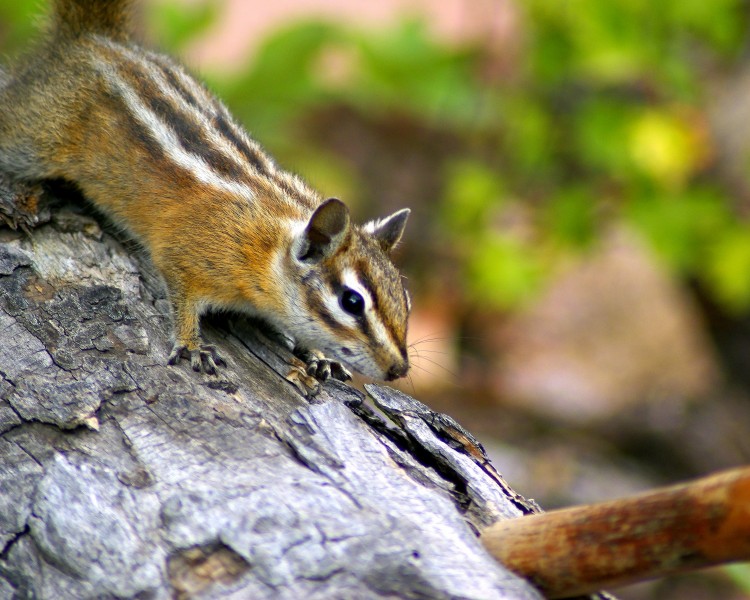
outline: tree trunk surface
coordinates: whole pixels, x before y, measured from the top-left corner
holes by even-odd
[[[192,372],[188,363],[165,366],[170,345],[170,322],[162,284],[145,257],[102,231],[97,220],[64,205],[44,210],[41,189],[11,187],[0,179],[0,214],[9,225],[0,231],[0,599],[164,598],[311,599],[397,598],[540,599],[537,590],[490,558],[476,533],[495,521],[534,512],[534,505],[515,494],[489,464],[480,445],[455,422],[396,390],[367,385],[368,395],[338,382],[326,383],[316,397],[308,399],[286,377],[295,359],[242,317],[225,318],[203,327],[209,341],[219,346],[229,365],[215,377]]]

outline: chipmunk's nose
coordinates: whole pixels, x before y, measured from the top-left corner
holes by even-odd
[[[391,381],[402,377],[406,375],[409,369],[409,363],[407,359],[404,359],[401,361],[393,364],[389,369],[386,375],[386,380]]]

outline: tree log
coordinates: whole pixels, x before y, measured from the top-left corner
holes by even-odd
[[[614,587],[729,562],[750,560],[750,468],[739,468],[695,481],[612,501],[531,515],[521,519],[499,521],[482,532],[483,542],[496,558],[514,571],[534,581],[549,598],[564,598],[594,591],[603,587]]]
[[[40,210],[38,189],[1,185],[0,212],[9,225],[29,230],[0,229],[0,598],[64,599],[69,598],[430,598],[529,599],[542,597],[532,585],[497,563],[482,546],[477,532],[494,522],[535,511],[534,505],[515,494],[489,464],[480,445],[455,422],[396,390],[368,384],[367,394],[337,382],[326,383],[315,398],[306,398],[287,377],[295,358],[265,337],[256,325],[238,316],[215,319],[204,330],[208,339],[219,346],[229,365],[217,377],[194,373],[188,363],[167,367],[170,325],[162,282],[137,249],[102,231],[96,219],[64,206]]]

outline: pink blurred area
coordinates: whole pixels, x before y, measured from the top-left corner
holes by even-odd
[[[187,58],[194,65],[221,71],[230,71],[241,66],[268,32],[299,19],[318,19],[334,20],[360,27],[381,27],[410,16],[419,16],[424,18],[437,36],[448,42],[457,43],[471,39],[505,37],[514,26],[516,10],[515,4],[509,0],[382,0],[375,2],[367,0],[276,0],[272,2],[249,2],[245,0],[224,0],[221,16],[212,31],[189,50]],[[189,5],[201,0],[183,0]]]

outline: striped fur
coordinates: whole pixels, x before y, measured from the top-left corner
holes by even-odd
[[[175,317],[175,345],[170,361],[189,355],[195,368],[213,371],[216,353],[205,348],[199,333],[199,316],[207,309],[233,309],[265,318],[307,348],[317,349],[363,373],[380,378],[403,376],[408,368],[405,339],[410,305],[399,274],[387,255],[401,236],[408,210],[360,227],[350,224],[347,208],[339,202],[327,202],[298,177],[282,170],[235,121],[221,102],[174,60],[128,41],[126,0],[54,0],[51,40],[19,66],[0,93],[0,168],[20,179],[64,178],[77,184],[89,200],[143,244],[167,283]],[[347,314],[341,296],[351,289],[365,300],[363,315]]]

